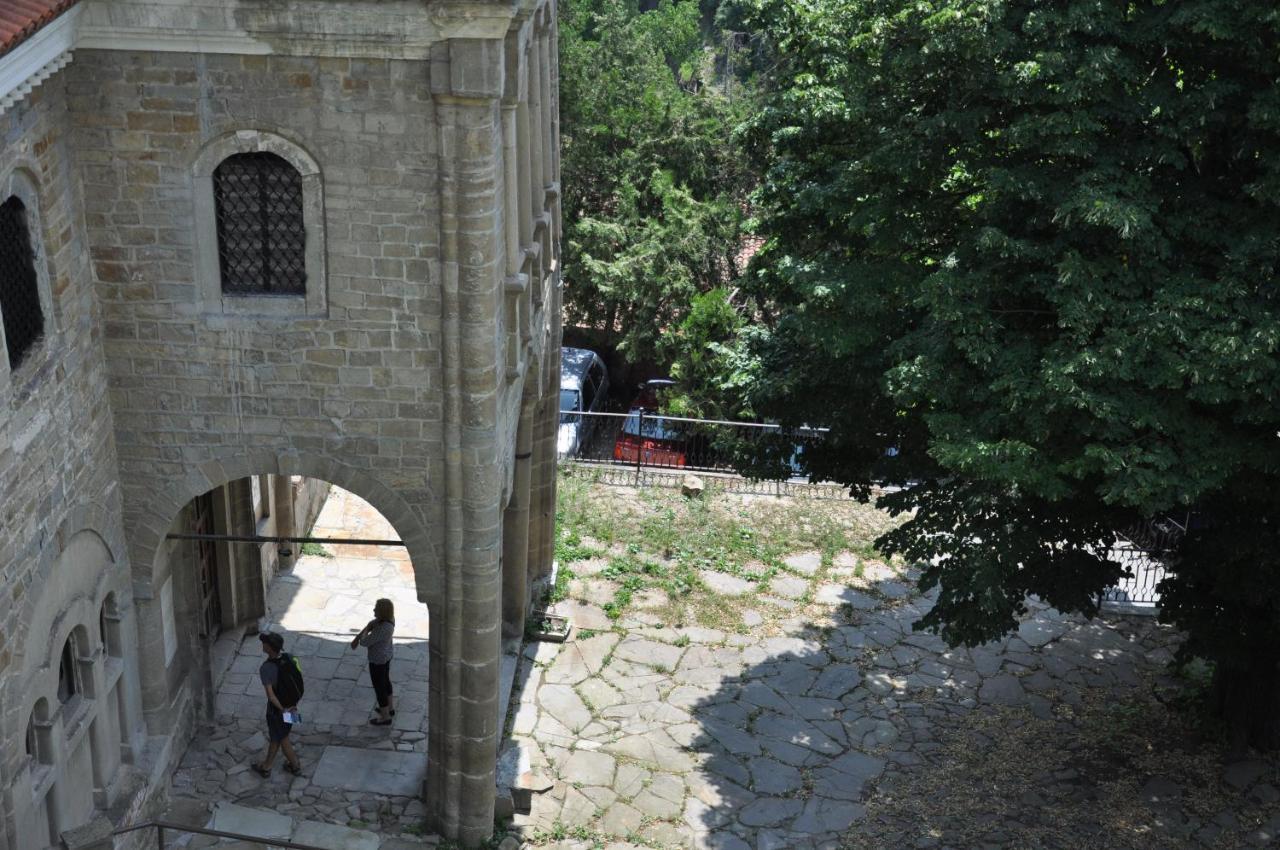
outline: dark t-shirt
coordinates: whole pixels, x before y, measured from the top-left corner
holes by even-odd
[[[259,673],[261,683],[265,686],[269,685],[274,689],[278,682],[279,672],[279,668],[277,664],[274,660],[268,659],[260,666]],[[274,707],[268,699],[268,707],[269,709]]]

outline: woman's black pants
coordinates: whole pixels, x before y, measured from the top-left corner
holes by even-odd
[[[370,677],[379,707],[387,707],[393,692],[390,676],[390,661],[384,664],[369,664]]]

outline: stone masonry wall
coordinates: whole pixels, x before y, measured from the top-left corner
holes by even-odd
[[[419,506],[433,505],[440,466],[439,293],[430,271],[439,238],[434,227],[435,153],[425,63],[407,61],[78,51],[69,88],[86,196],[86,213],[104,325],[128,521],[155,521],[137,514],[152,476],[177,479],[205,461],[262,450],[323,456],[371,473]],[[328,316],[259,318],[226,315],[200,307],[195,238],[192,165],[202,146],[229,133],[258,130],[280,135],[308,153],[319,165],[323,184],[329,279],[308,281],[308,286],[328,286]],[[422,516],[425,526],[437,526],[440,516]],[[151,564],[136,565],[144,579]]]
[[[64,69],[0,116],[0,181],[7,182],[14,169],[25,170],[39,197],[39,210],[28,208],[28,226],[42,244],[53,311],[45,314],[45,333],[16,373],[0,367],[0,743],[0,848],[13,841],[14,814],[3,791],[27,756],[22,747],[32,699],[22,673],[28,655],[43,659],[50,635],[28,633],[28,621],[37,603],[64,608],[62,595],[73,582],[52,573],[57,556],[71,535],[87,529],[102,537],[116,559],[112,573],[93,579],[102,596],[113,590],[124,605],[128,599],[129,568],[123,542],[113,429],[97,311],[88,266],[87,240],[79,210],[80,198],[73,166],[72,141],[63,84],[68,72]],[[83,624],[98,639],[96,621]]]

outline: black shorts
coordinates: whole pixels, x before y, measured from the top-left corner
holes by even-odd
[[[278,743],[287,738],[290,733],[292,724],[284,722],[283,713],[273,707],[275,706],[268,706],[266,716],[268,728],[269,740],[274,743]]]

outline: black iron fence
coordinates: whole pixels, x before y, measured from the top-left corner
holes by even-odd
[[[1159,604],[1158,585],[1176,560],[1178,548],[1185,535],[1189,518],[1159,517],[1142,522],[1121,531],[1109,552],[1110,559],[1119,563],[1126,572],[1118,583],[1101,594],[1100,602],[1114,606],[1153,609]]]
[[[785,431],[778,425],[688,418],[642,411],[627,413],[595,413],[561,412],[558,436],[558,452],[561,459],[634,469],[639,474],[644,468],[675,471],[735,473],[743,469],[756,473],[753,477],[772,479],[800,478],[801,472],[800,458],[805,446],[823,438],[823,429],[796,429]]]

